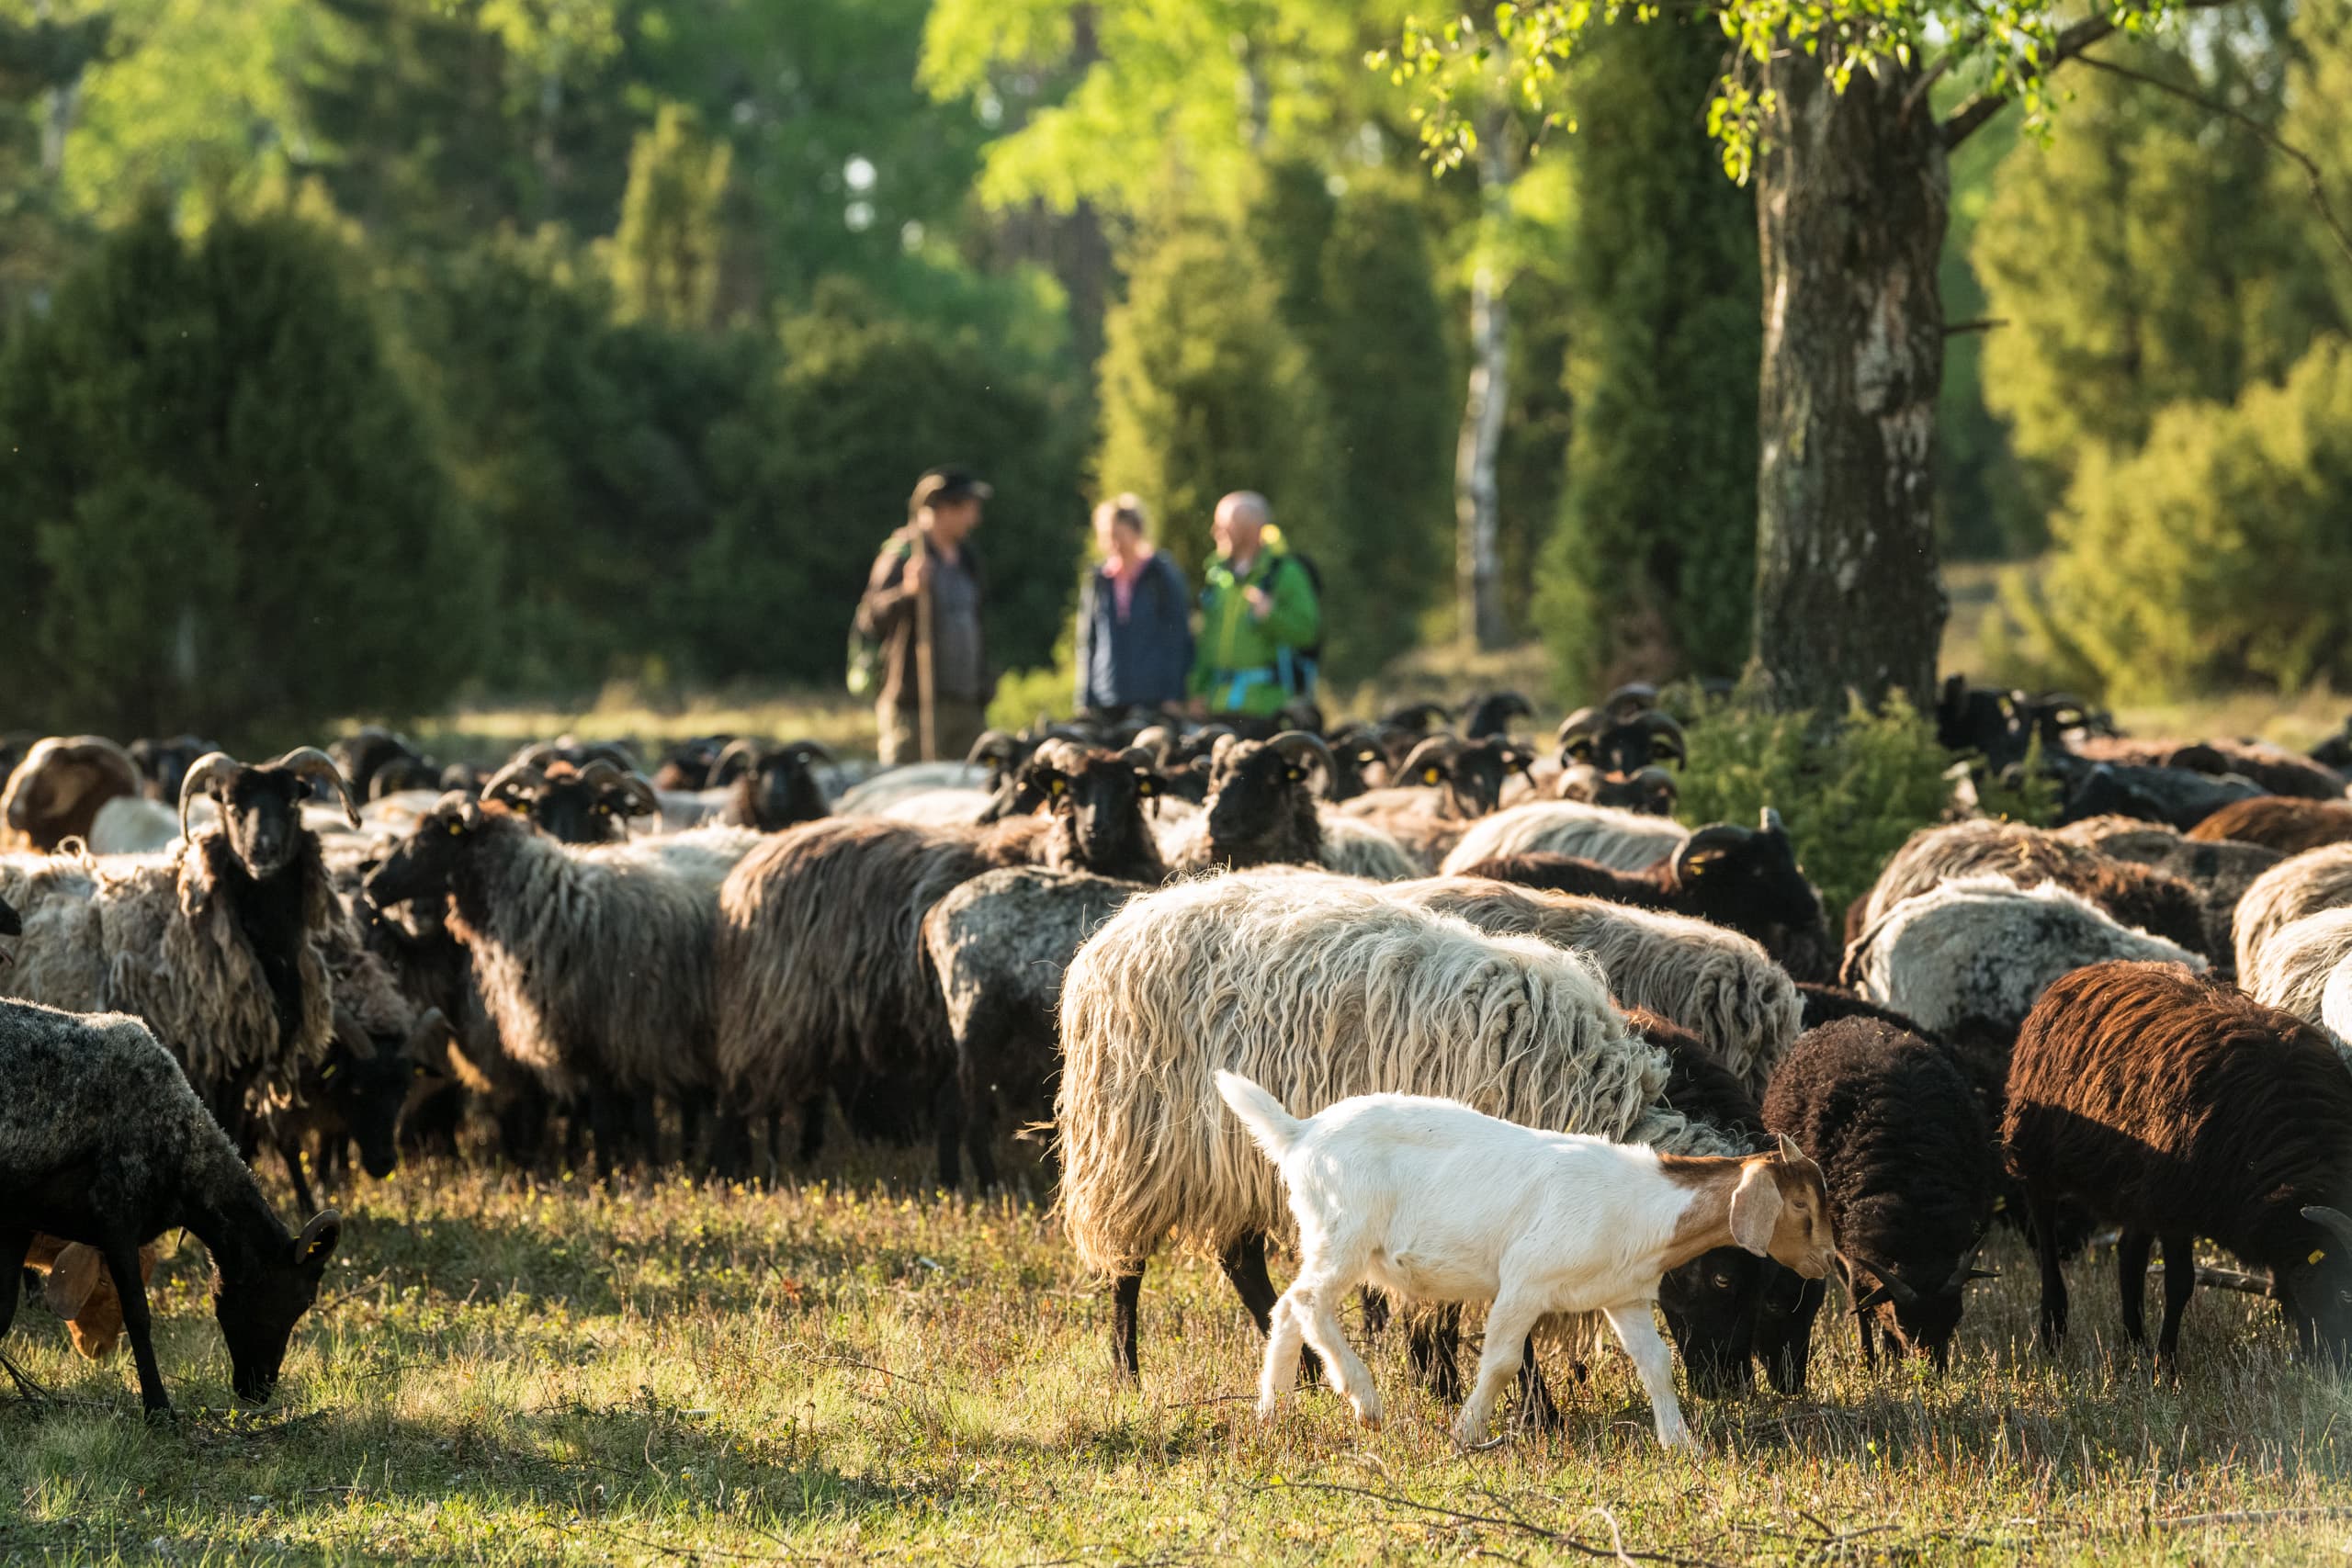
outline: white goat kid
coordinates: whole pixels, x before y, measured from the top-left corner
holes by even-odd
[[[1705,1251],[1734,1243],[1817,1280],[1827,1273],[1835,1250],[1820,1171],[1783,1136],[1779,1154],[1716,1158],[1678,1156],[1588,1136],[1542,1132],[1487,1116],[1454,1100],[1391,1094],[1351,1097],[1302,1121],[1250,1079],[1219,1071],[1219,1094],[1283,1177],[1299,1235],[1299,1273],[1273,1309],[1257,1410],[1270,1419],[1295,1379],[1302,1339],[1321,1355],[1333,1385],[1366,1424],[1377,1424],[1381,1406],[1367,1368],[1346,1343],[1334,1308],[1349,1288],[1367,1280],[1406,1298],[1432,1303],[1490,1302],[1478,1376],[1453,1430],[1465,1449],[1483,1434],[1497,1395],[1520,1369],[1526,1337],[1550,1313],[1601,1312],[1636,1366],[1650,1401],[1659,1441],[1669,1448],[1696,1446],[1677,1404],[1670,1353],[1652,1317],[1661,1276]]]

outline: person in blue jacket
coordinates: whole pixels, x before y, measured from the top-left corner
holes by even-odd
[[[1175,707],[1183,701],[1193,654],[1189,586],[1180,567],[1148,540],[1148,518],[1138,497],[1125,493],[1098,504],[1091,517],[1102,563],[1085,578],[1077,626],[1077,705],[1080,711],[1116,717],[1136,707]]]

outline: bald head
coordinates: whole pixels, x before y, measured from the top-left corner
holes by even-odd
[[[1259,550],[1262,530],[1272,519],[1267,500],[1258,492],[1243,491],[1228,493],[1220,500],[1214,515],[1213,535],[1220,552],[1234,560],[1244,561],[1254,558]]]

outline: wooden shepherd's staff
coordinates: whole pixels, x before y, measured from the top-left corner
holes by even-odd
[[[918,528],[911,559],[926,564],[918,591],[915,627],[916,672],[918,688],[918,738],[921,761],[937,761],[932,611],[932,585],[928,564],[927,536]]]

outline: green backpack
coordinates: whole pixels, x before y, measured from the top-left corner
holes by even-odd
[[[857,615],[854,615],[846,652],[846,688],[853,696],[865,698],[877,697],[884,681],[884,670],[887,649],[883,640],[865,631]],[[902,562],[911,555],[912,547],[903,540],[889,547]]]

